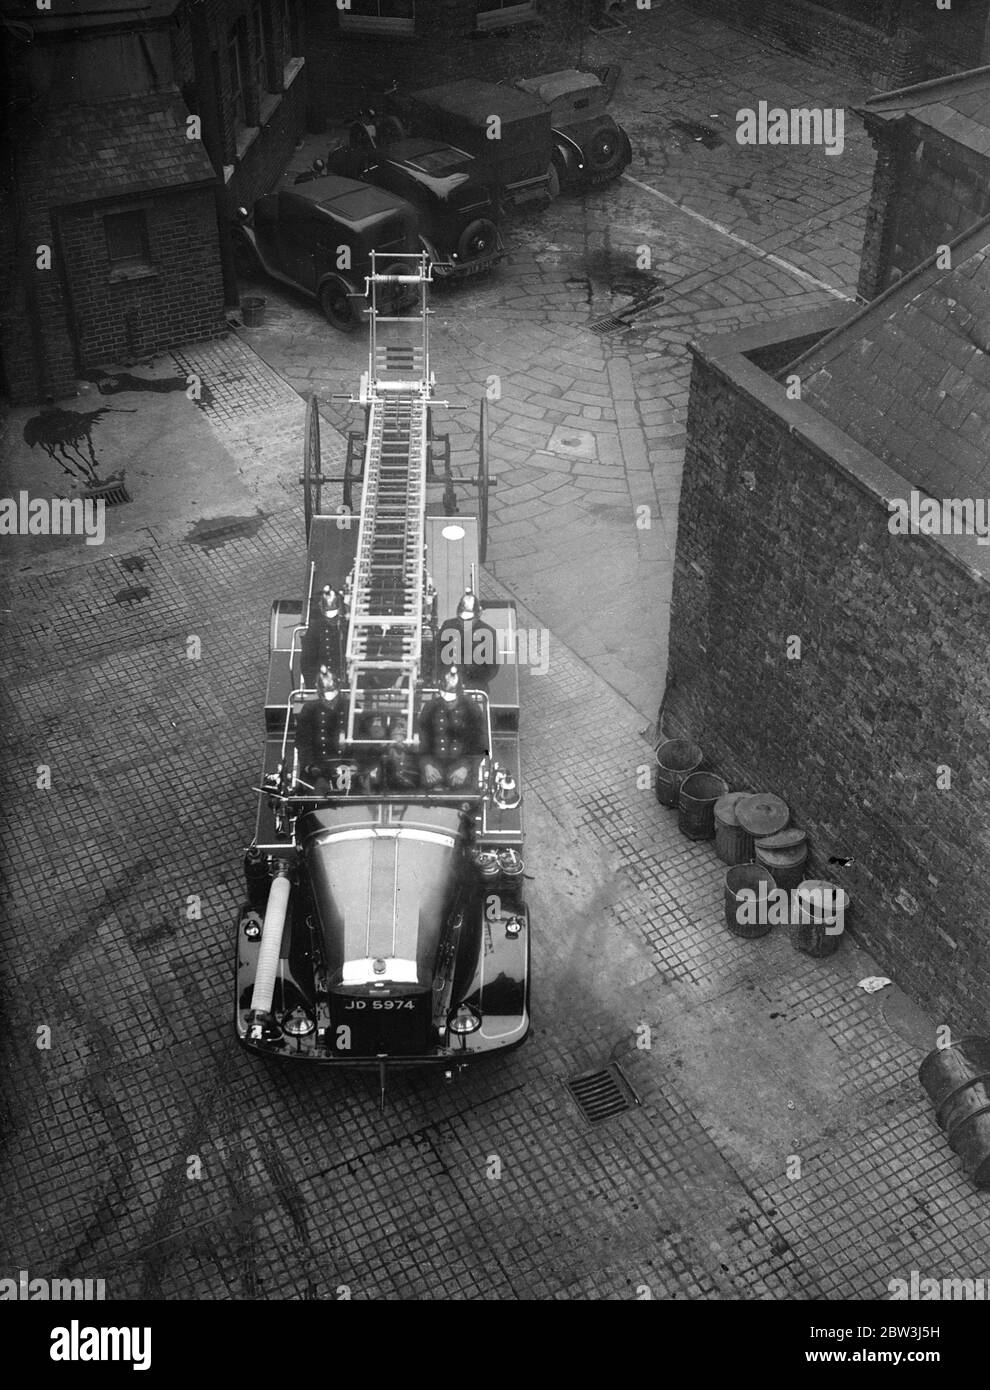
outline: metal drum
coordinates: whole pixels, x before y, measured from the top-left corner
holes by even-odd
[[[936,1119],[947,1134],[950,1146],[959,1156],[967,1173],[977,1188],[990,1187],[990,1039],[973,1034],[944,1049],[936,1049],[925,1058],[919,1070],[919,1078],[936,1108]]]
[[[718,799],[714,807],[715,845],[717,856],[726,864],[731,866],[747,862],[748,851],[752,846],[752,838],[738,826],[735,814],[735,805],[748,793],[742,792],[732,792]]]
[[[663,805],[673,808],[677,807],[680,787],[687,776],[697,770],[703,760],[703,753],[699,746],[688,740],[668,740],[659,745],[655,755],[657,764],[656,785],[657,800]]]
[[[804,880],[808,853],[806,831],[791,827],[774,835],[755,841],[755,860],[769,869],[773,873],[777,886],[789,893],[798,888]]]
[[[741,864],[728,869],[725,875],[724,900],[726,924],[730,932],[740,937],[755,938],[767,935],[771,929],[770,922],[740,922],[741,908],[751,894],[759,895],[762,887],[764,899],[775,889],[774,877],[770,871],[757,864]]]
[[[790,938],[794,948],[816,958],[828,956],[839,948],[844,930],[849,906],[849,896],[845,891],[830,882],[822,880],[804,880],[797,889],[797,910],[790,917]]]
[[[735,814],[738,825],[747,838],[743,847],[745,851],[743,861],[755,860],[755,840],[776,834],[788,825],[790,817],[789,809],[782,799],[772,794],[763,792],[750,794],[740,799],[735,808]]]
[[[717,800],[729,792],[728,782],[712,773],[695,773],[688,776],[681,785],[678,801],[678,826],[683,834],[692,840],[705,840],[715,838],[714,808]]]

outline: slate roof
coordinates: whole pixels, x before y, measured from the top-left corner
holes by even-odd
[[[988,216],[952,244],[953,269],[939,270],[933,258],[902,279],[785,370],[800,375],[802,403],[808,404],[924,493],[937,497],[990,496],[990,220]]]
[[[990,65],[871,97],[859,110],[861,114],[893,121],[909,115],[922,125],[935,130],[957,143],[982,154],[990,155]]]
[[[43,132],[31,146],[32,168],[42,171],[50,206],[65,206],[103,198],[132,195],[157,189],[185,186],[216,178],[201,141],[186,139],[187,108],[174,91],[143,94],[108,102],[80,104],[52,108],[46,118]]]

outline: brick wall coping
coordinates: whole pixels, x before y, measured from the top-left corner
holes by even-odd
[[[914,485],[810,406],[786,397],[781,381],[752,362],[749,355],[771,346],[821,333],[823,337],[812,351],[817,351],[825,337],[842,332],[904,283],[903,279],[861,312],[843,320],[845,305],[834,305],[731,333],[698,337],[687,344],[692,357],[781,421],[785,428],[824,463],[843,474],[876,505],[888,513],[888,502],[895,498],[908,499]],[[918,534],[904,539],[938,547],[966,578],[990,587],[990,547],[981,545],[975,536]]]

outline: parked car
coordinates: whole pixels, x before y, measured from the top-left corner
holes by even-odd
[[[546,201],[551,192],[553,144],[550,109],[537,95],[471,78],[393,98],[399,117],[411,133],[447,143],[472,155],[484,167],[483,177],[506,204],[517,205],[535,200]]]
[[[417,211],[402,198],[361,181],[328,175],[269,195],[256,201],[252,215],[240,208],[235,239],[235,257],[240,274],[250,277],[261,271],[315,298],[328,321],[340,331],[352,331],[361,320],[365,306],[365,277],[371,271],[370,252],[405,254],[420,252]],[[382,273],[406,274],[402,263],[386,264]],[[400,286],[396,292],[404,299],[409,293]]]
[[[418,211],[420,243],[434,264],[435,278],[465,277],[491,270],[506,253],[498,225],[498,201],[481,177],[482,165],[466,152],[435,140],[404,138],[368,151],[356,151],[353,146],[331,151],[327,161],[332,169],[351,172],[356,169],[355,155],[361,167],[360,178],[407,201]]]
[[[620,176],[631,161],[632,151],[628,136],[605,109],[607,96],[600,80],[595,74],[566,68],[550,74],[519,80],[515,85],[518,89],[538,98],[550,108],[553,142],[551,191],[602,185]]]

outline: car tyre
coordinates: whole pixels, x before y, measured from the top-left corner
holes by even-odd
[[[496,248],[498,233],[495,223],[485,218],[479,218],[469,224],[460,235],[457,246],[458,261],[463,264],[476,260],[491,253]]]
[[[319,305],[327,321],[338,331],[346,333],[352,332],[358,326],[359,316],[354,300],[350,296],[350,288],[344,280],[333,275],[323,282],[318,293]]]
[[[559,196],[561,191],[561,180],[559,171],[555,162],[552,162],[547,174],[547,190],[549,197],[553,200]]]
[[[603,184],[617,177],[629,163],[631,158],[631,149],[627,135],[617,125],[614,129],[602,128],[593,135],[585,148],[585,163],[589,171],[590,183]]]

